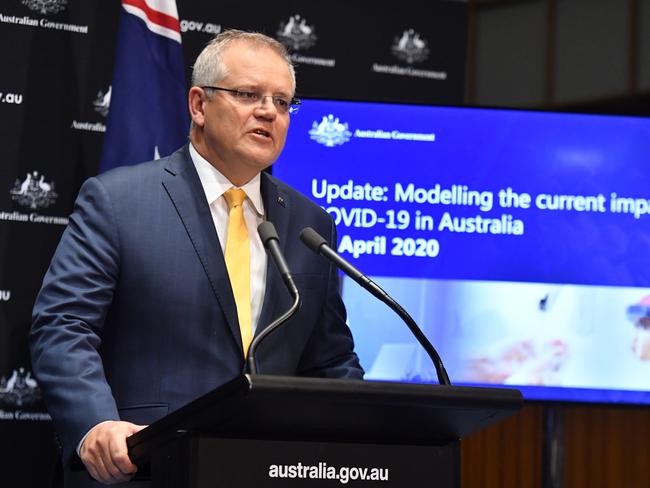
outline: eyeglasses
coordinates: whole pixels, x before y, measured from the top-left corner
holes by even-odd
[[[290,98],[278,95],[264,95],[259,92],[224,88],[213,86],[202,86],[202,90],[217,90],[231,93],[238,102],[244,105],[254,105],[259,103],[268,97],[272,99],[274,105],[278,112],[284,114],[296,114],[301,104],[301,100],[296,98]]]

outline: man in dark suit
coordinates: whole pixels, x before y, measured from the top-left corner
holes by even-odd
[[[136,469],[127,456],[126,437],[168,413],[242,373],[250,337],[289,307],[291,300],[274,265],[268,261],[255,229],[264,219],[273,222],[303,300],[298,314],[263,343],[257,354],[259,371],[268,374],[361,378],[363,373],[355,353],[338,288],[337,271],[297,242],[300,230],[309,225],[336,244],[334,222],[321,208],[263,171],[277,159],[284,145],[294,100],[295,76],[286,51],[276,40],[260,35],[231,30],[216,37],[197,58],[188,100],[192,124],[189,144],[167,158],[105,173],[84,183],[69,224],[56,251],[35,305],[31,342],[33,366],[60,439],[66,469],[78,455],[92,477],[104,483],[127,482]],[[242,197],[244,202],[232,203],[234,192]],[[233,235],[243,232],[243,240],[235,244]]]

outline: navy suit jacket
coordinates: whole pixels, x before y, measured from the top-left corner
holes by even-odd
[[[35,304],[31,340],[33,367],[62,444],[64,464],[75,458],[75,448],[84,434],[100,421],[122,419],[146,425],[242,373],[244,361],[235,303],[222,252],[206,198],[187,146],[166,158],[131,167],[119,168],[84,182],[67,228],[56,251]],[[292,319],[263,342],[256,356],[260,374],[361,378],[363,373],[355,353],[338,287],[337,272],[323,258],[316,256],[299,242],[299,231],[308,225],[335,244],[335,227],[329,215],[296,191],[264,172],[260,181],[266,216],[277,228],[280,243],[302,297],[301,309]],[[273,263],[269,258],[265,296],[257,333],[289,307],[292,301]]]

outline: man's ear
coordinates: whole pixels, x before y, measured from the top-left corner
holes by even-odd
[[[188,107],[190,115],[194,125],[199,127],[203,127],[205,123],[204,102],[205,104],[204,95],[204,91],[200,87],[194,86],[189,90],[188,97]]]

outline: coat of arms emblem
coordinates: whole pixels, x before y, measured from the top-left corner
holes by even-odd
[[[26,174],[26,178],[22,181],[17,178],[14,186],[10,191],[12,199],[22,205],[33,209],[50,207],[56,200],[58,195],[54,190],[54,182],[45,182],[44,175],[39,175],[38,171],[34,171]]]
[[[32,376],[30,372],[21,367],[13,371],[9,378],[4,377],[0,378],[0,402],[9,405],[19,407],[36,403],[41,399],[41,394],[36,381]]]
[[[279,28],[276,34],[279,40],[289,48],[295,50],[307,49],[314,45],[317,39],[313,25],[307,25],[306,20],[298,14],[297,14],[290,17],[286,23],[281,23]]]
[[[427,41],[412,29],[404,30],[401,35],[395,37],[392,49],[393,54],[399,59],[409,64],[420,62],[426,60],[429,54],[429,49],[427,46]]]
[[[320,122],[316,121],[313,122],[312,128],[309,132],[311,139],[328,147],[332,147],[337,146],[349,141],[352,134],[348,127],[348,123],[342,123],[337,116],[336,118],[332,113],[323,117]]]
[[[58,13],[66,8],[67,0],[22,0],[22,4],[31,10],[39,13],[45,15]]]
[[[105,93],[100,90],[97,95],[97,97],[93,103],[94,108],[96,112],[100,113],[102,116],[107,117],[109,112],[112,89],[110,85],[108,89]]]

